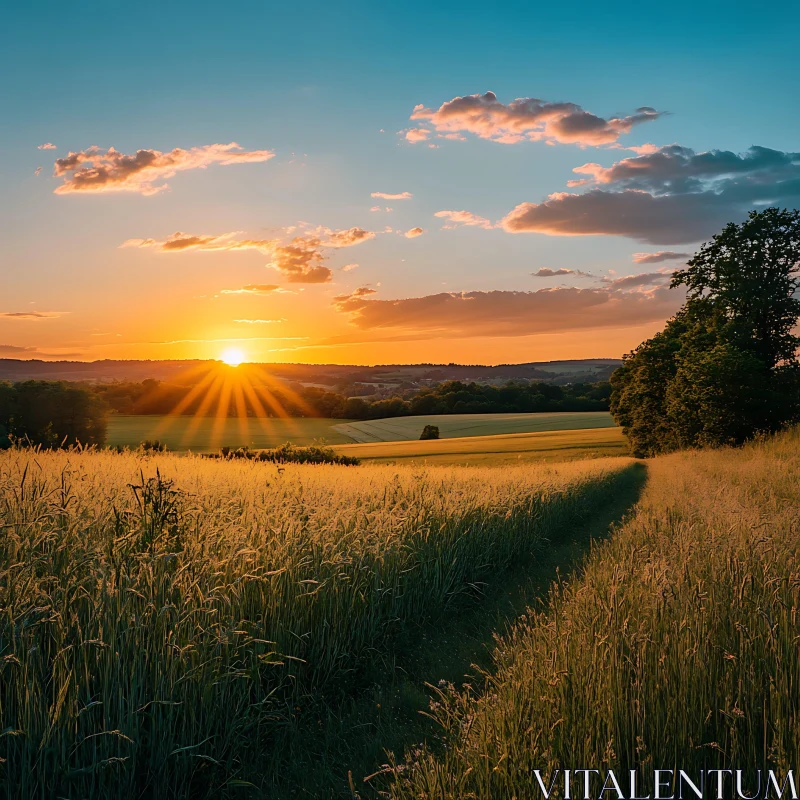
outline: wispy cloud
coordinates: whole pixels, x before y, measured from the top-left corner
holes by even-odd
[[[685,260],[691,258],[692,253],[663,250],[655,252],[643,252],[633,253],[632,262],[639,264],[658,263],[671,260]]]
[[[411,199],[414,195],[408,191],[396,194],[380,192],[372,192],[371,195],[372,198],[379,198],[389,200],[400,200]]]
[[[434,213],[435,217],[444,219],[449,222],[442,227],[446,229],[451,229],[462,226],[471,227],[478,227],[486,229],[490,229],[496,227],[491,221],[485,218],[464,210],[459,211],[453,210],[444,210]]]
[[[278,285],[270,284],[249,284],[240,288],[232,289],[224,289],[220,290],[220,294],[249,294],[264,295],[274,293],[280,293],[288,291]]]
[[[70,152],[66,157],[56,160],[54,175],[63,178],[63,183],[54,190],[58,194],[81,193],[130,192],[146,195],[152,195],[169,188],[165,180],[182,171],[207,168],[212,165],[226,165],[264,162],[274,157],[274,152],[267,150],[245,151],[236,143],[214,144],[187,149],[177,148],[167,153],[151,149],[142,149],[131,155],[123,154],[112,147],[106,150],[93,146],[82,151]]]
[[[241,319],[235,319],[232,321],[236,323],[247,324],[266,324],[281,323],[287,321],[283,318],[271,319],[251,319],[243,318]]]
[[[58,148],[55,144],[49,142],[45,142],[47,143],[42,144],[37,147],[37,149],[42,150],[53,150]]]
[[[0,318],[5,318],[19,320],[31,320],[36,321],[48,319],[54,319],[62,316],[69,312],[55,311],[20,311],[16,312],[0,312]]]
[[[535,277],[549,277],[570,275],[575,273],[575,271],[567,268],[561,268],[554,270],[550,268],[542,267],[536,272],[531,274]]]
[[[629,132],[636,125],[657,119],[661,114],[651,107],[642,106],[632,114],[619,117],[603,118],[586,111],[580,106],[571,102],[549,102],[534,98],[519,98],[507,104],[502,103],[492,91],[481,95],[477,94],[458,97],[443,103],[437,110],[419,105],[415,107],[410,119],[427,123],[431,128],[413,128],[403,132],[410,142],[426,141],[432,130],[449,137],[471,133],[481,138],[503,143],[537,140],[584,145],[604,145],[616,143],[620,136]]]

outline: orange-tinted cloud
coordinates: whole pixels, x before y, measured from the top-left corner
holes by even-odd
[[[670,260],[685,260],[691,258],[692,254],[690,253],[664,250],[655,252],[639,252],[633,254],[632,261],[637,264],[658,263]]]
[[[534,291],[498,291],[448,292],[421,297],[392,300],[379,300],[353,294],[336,298],[334,305],[341,312],[348,315],[351,323],[361,331],[384,331],[403,336],[426,334],[432,336],[463,337],[496,336],[522,336],[599,328],[619,328],[663,320],[675,313],[683,299],[682,293],[662,286],[648,290],[622,291],[617,287],[610,286],[599,288],[557,288]]]
[[[42,144],[37,147],[37,149],[42,150],[53,150],[58,148],[55,144],[49,142],[45,142],[47,143]]]
[[[353,300],[358,300],[368,296],[376,294],[378,290],[365,286],[363,287],[359,287],[349,294],[347,295],[339,295],[334,298],[335,304],[341,304]]]
[[[269,253],[278,242],[278,239],[262,240],[247,239],[239,240],[233,239],[242,232],[232,232],[219,235],[197,235],[180,232],[176,232],[165,240],[145,239],[128,239],[119,247],[137,247],[152,248],[159,252],[171,253],[191,250],[212,251],[223,250],[227,251],[248,250],[256,250],[263,253]]]
[[[54,319],[62,316],[67,312],[53,311],[22,311],[18,312],[0,312],[0,318],[5,318],[19,320],[32,320],[36,321],[46,319]]]
[[[443,134],[462,134],[466,131],[482,138],[504,143],[513,143],[529,140],[538,140],[585,145],[615,144],[621,135],[629,132],[634,125],[657,119],[661,114],[650,107],[641,107],[632,115],[604,119],[588,112],[572,102],[551,103],[535,98],[520,98],[506,104],[499,101],[493,92],[453,98],[434,110],[420,105],[416,106],[410,120],[427,122],[436,131]],[[406,132],[408,141],[425,141],[427,128],[416,128]],[[414,130],[413,139],[409,134]]]
[[[431,134],[429,130],[422,128],[411,128],[400,132],[400,133],[404,134],[405,139],[411,143],[425,142]]]
[[[406,192],[395,194],[379,192],[372,192],[370,197],[391,200],[397,200],[410,199],[414,196],[412,193]]]
[[[83,151],[71,152],[66,157],[56,160],[54,175],[63,178],[63,183],[54,191],[58,194],[79,193],[133,192],[145,195],[152,195],[168,188],[168,183],[158,183],[174,176],[176,172],[207,167],[214,164],[224,165],[263,162],[273,158],[274,152],[267,150],[244,151],[237,143],[215,144],[187,149],[176,148],[166,153],[148,149],[139,150],[133,155],[123,154],[111,147],[107,151],[95,146]]]
[[[415,238],[421,236],[425,231],[419,227],[415,227],[405,232],[404,236],[407,238]]]
[[[235,289],[224,289],[220,290],[220,294],[263,294],[280,293],[287,290],[282,290],[279,285],[269,284],[248,284],[243,287]]]
[[[334,231],[325,228],[319,229],[325,237],[321,240],[321,244],[336,248],[350,247],[375,238],[376,233],[356,227],[344,230]]]
[[[442,210],[434,214],[435,217],[448,220],[448,224],[443,225],[443,229],[452,229],[460,226],[475,227],[480,227],[486,229],[490,229],[496,226],[489,220],[467,211]]]
[[[555,270],[546,267],[542,267],[536,272],[531,274],[535,277],[547,277],[562,276],[574,274],[574,270],[564,268],[560,268]]]

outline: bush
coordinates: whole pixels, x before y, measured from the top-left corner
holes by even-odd
[[[339,455],[331,448],[320,444],[303,447],[299,447],[288,442],[277,448],[258,451],[251,450],[247,447],[242,447],[234,450],[229,447],[223,447],[218,454],[207,455],[208,458],[237,459],[243,459],[277,463],[324,464],[331,464],[347,466],[355,466],[360,463],[359,458]]]
[[[425,425],[420,436],[420,440],[438,440],[440,437],[440,432],[438,426],[430,425]]]

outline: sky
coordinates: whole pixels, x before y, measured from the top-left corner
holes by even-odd
[[[266,2],[54,3],[7,3],[0,13],[0,359],[218,358],[231,349],[248,361],[368,364],[421,362],[487,364],[620,356],[660,329],[682,302],[680,290],[669,290],[669,275],[725,224],[767,205],[800,206],[800,108],[796,101],[799,3],[678,2],[674,3]]]

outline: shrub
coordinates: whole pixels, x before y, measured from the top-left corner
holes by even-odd
[[[420,440],[438,440],[440,437],[440,432],[438,426],[430,425],[425,425],[420,436]]]

